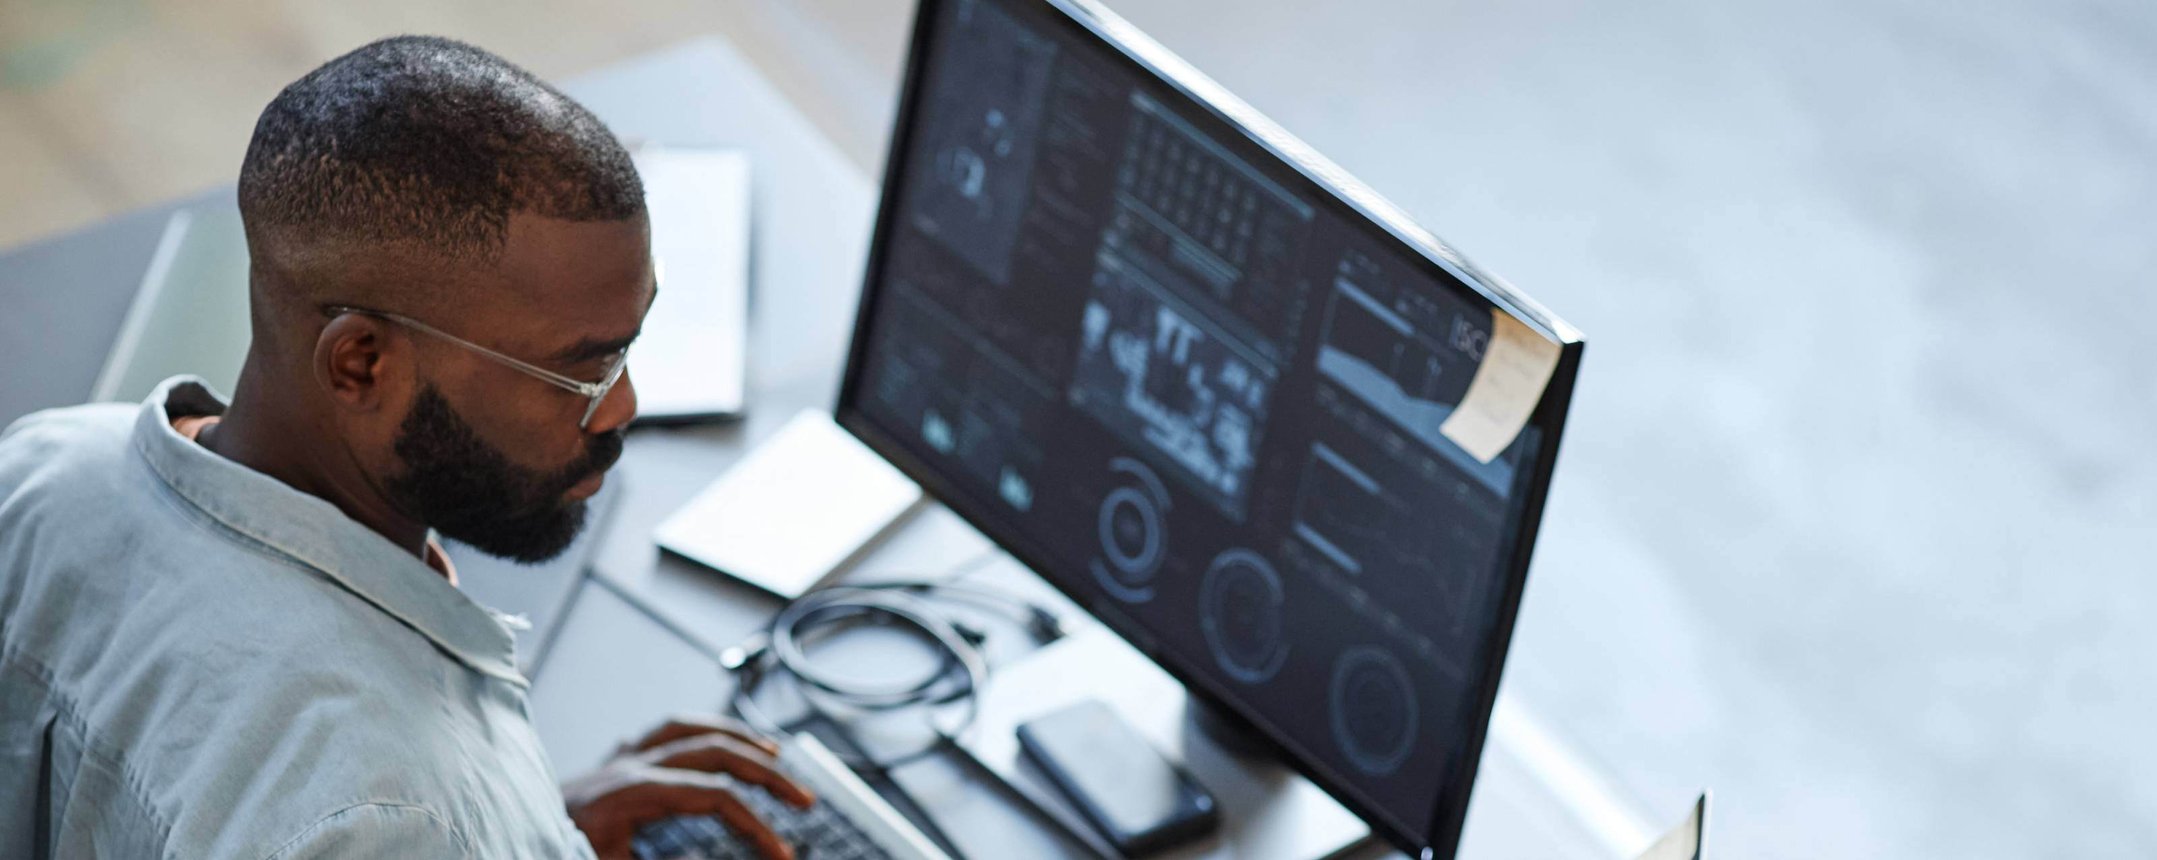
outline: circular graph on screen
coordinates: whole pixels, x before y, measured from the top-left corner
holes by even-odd
[[[1280,670],[1288,653],[1283,637],[1283,615],[1285,595],[1280,576],[1265,559],[1249,549],[1235,548],[1219,554],[1209,567],[1201,584],[1200,621],[1209,649],[1224,672],[1245,685],[1268,681]]]
[[[1390,653],[1375,647],[1359,646],[1344,652],[1334,665],[1330,691],[1331,725],[1337,743],[1348,762],[1366,775],[1385,776],[1399,769],[1412,751],[1417,735],[1418,709],[1414,688],[1405,667]]]
[[[1106,592],[1124,602],[1137,603],[1151,600],[1154,595],[1154,582],[1166,553],[1166,523],[1164,515],[1169,505],[1165,486],[1151,470],[1131,458],[1116,458],[1110,466],[1118,481],[1102,500],[1097,517],[1097,530],[1102,552],[1091,564],[1093,575]]]

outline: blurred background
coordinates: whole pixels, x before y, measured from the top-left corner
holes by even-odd
[[[2157,404],[2157,5],[2133,0],[1925,3],[1903,0],[1570,2],[1149,0],[1112,6],[1586,333],[1590,346],[1506,678],[1506,694],[1618,804],[1651,822],[1673,821],[1698,789],[1717,792],[1716,846],[1727,857],[2157,857]],[[280,87],[322,61],[382,34],[456,35],[559,79],[707,32],[729,39],[863,168],[878,171],[912,7],[897,0],[380,0],[0,0],[0,247],[13,247],[140,206],[232,182],[257,112]]]

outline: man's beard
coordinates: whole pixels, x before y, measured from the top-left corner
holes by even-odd
[[[531,565],[557,556],[572,543],[586,519],[586,502],[565,500],[568,489],[612,466],[622,453],[623,433],[619,430],[592,437],[586,454],[561,469],[544,473],[517,466],[499,449],[482,440],[431,384],[424,384],[400,427],[393,449],[406,466],[404,473],[389,480],[385,488],[399,508],[445,536],[491,554]]]

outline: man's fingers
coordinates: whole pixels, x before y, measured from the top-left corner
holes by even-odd
[[[633,751],[643,751],[684,738],[715,733],[731,737],[762,749],[769,755],[778,755],[779,749],[775,743],[763,737],[740,721],[717,715],[684,715],[674,717],[630,746]]]
[[[779,799],[798,808],[806,808],[814,803],[814,796],[779,772],[772,757],[761,748],[749,746],[730,736],[714,733],[683,738],[654,748],[642,754],[649,764],[662,768],[728,774],[741,781],[761,787]]]
[[[658,813],[650,816],[650,821],[672,815],[713,815],[718,817],[731,833],[751,844],[765,860],[794,860],[793,848],[732,793],[731,788],[710,775],[688,771],[652,772],[651,780],[622,790],[626,794],[634,794],[637,804]]]

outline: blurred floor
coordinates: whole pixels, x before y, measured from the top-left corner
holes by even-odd
[[[1118,4],[1137,23],[1589,333],[1589,353],[1508,675],[1509,690],[1598,764],[1640,809],[1672,818],[1701,786],[1718,791],[1718,847],[1732,857],[2157,857],[2157,739],[2144,729],[2157,711],[2157,577],[2157,396],[2145,345],[2157,337],[2157,7],[2138,2],[1858,3],[1344,0],[1330,4],[1149,0]],[[384,32],[423,31],[463,36],[555,77],[705,30],[728,35],[866,167],[877,163],[909,11],[894,0],[388,3],[0,1],[0,246],[231,178],[255,113],[280,85],[326,57]]]
[[[0,249],[76,227],[119,212],[233,181],[256,116],[281,87],[330,57],[381,36],[403,33],[443,34],[471,40],[551,78],[559,78],[703,33],[725,34],[836,137],[862,141],[871,135],[842,117],[880,111],[894,89],[905,8],[877,0],[648,0],[608,4],[590,0],[368,0],[0,0],[0,202]],[[885,67],[866,68],[862,56],[829,22],[867,20],[877,15],[892,23],[872,30]],[[874,74],[882,81],[866,88],[853,84]]]

